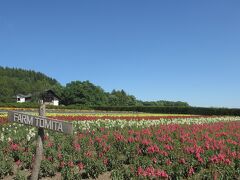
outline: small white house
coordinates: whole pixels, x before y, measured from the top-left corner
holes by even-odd
[[[52,105],[57,106],[59,105],[59,99],[55,97],[54,97],[52,101]]]
[[[31,100],[31,94],[25,95],[21,94],[17,94],[19,95],[16,95],[16,101],[19,103],[30,102]]]
[[[48,90],[43,93],[42,94],[42,98],[41,98],[46,104],[51,105],[58,106],[59,104],[59,102],[60,98],[53,92],[55,91],[49,90]]]

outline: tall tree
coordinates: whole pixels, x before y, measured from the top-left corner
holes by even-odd
[[[82,81],[84,82],[78,81],[73,81],[69,83],[68,83],[64,89],[63,94],[64,101],[63,101],[65,105],[73,104],[86,105],[90,106],[99,105],[106,105],[107,101],[107,97],[106,94],[103,89],[98,86],[96,86],[88,81]]]

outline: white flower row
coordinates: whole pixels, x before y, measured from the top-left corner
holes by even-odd
[[[137,128],[141,127],[145,127],[156,126],[162,124],[199,124],[208,123],[221,122],[236,121],[240,121],[240,117],[202,117],[200,118],[178,118],[170,119],[150,120],[138,120],[140,121],[134,120],[129,121],[125,120],[115,120],[107,119],[103,120],[101,119],[94,121],[75,121],[73,122],[75,130],[76,129],[81,129],[83,130],[94,129],[102,127],[108,128],[112,128],[119,127],[117,128],[130,127],[137,127]]]
[[[36,129],[34,127],[26,126],[22,125],[24,124],[18,124],[14,123],[12,124],[5,124],[4,126],[0,126],[0,141],[3,142],[7,141],[8,142],[12,140],[13,139],[15,139],[26,138],[29,142],[31,138],[35,137],[36,133]]]
[[[143,128],[153,126],[157,126],[163,124],[199,124],[208,123],[221,122],[236,121],[240,121],[240,117],[231,117],[223,116],[221,117],[212,117],[190,118],[177,118],[169,119],[147,120],[124,120],[120,119],[116,120],[108,119],[102,120],[104,119],[99,119],[95,121],[73,121],[74,129],[75,133],[80,130],[86,130],[97,129],[102,127],[110,129],[113,128],[122,128],[126,127],[133,128]],[[12,123],[14,124],[6,124],[2,126],[0,126],[0,141],[3,142],[7,142],[13,139],[27,139],[27,141],[29,141],[36,136],[37,130],[35,127],[27,126],[20,124]]]

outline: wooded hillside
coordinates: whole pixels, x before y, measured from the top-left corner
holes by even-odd
[[[137,99],[132,95],[127,94],[124,90],[114,90],[111,92],[106,92],[99,86],[97,86],[92,83],[88,81],[73,81],[63,86],[55,79],[51,78],[40,72],[36,72],[31,70],[25,70],[17,68],[0,67],[0,102],[7,103],[17,101],[13,98],[18,94],[32,94],[32,101],[37,101],[39,93],[43,92],[45,90],[50,89],[54,90],[57,95],[61,98],[61,104],[68,105],[95,106],[179,106],[184,107],[189,106],[188,103],[179,101],[178,102],[166,101],[151,101],[145,102]]]
[[[31,70],[25,70],[17,68],[0,67],[0,101],[3,102],[15,102],[14,97],[18,94],[27,94],[31,93],[35,98],[38,94],[44,90],[51,88],[55,89],[59,89],[61,87],[60,83],[56,80],[47,76],[40,72],[36,72]]]

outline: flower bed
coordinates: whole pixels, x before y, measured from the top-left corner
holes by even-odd
[[[149,121],[146,123],[148,123],[153,124],[151,123],[153,120],[157,122],[152,123],[154,124],[169,123],[206,123],[210,122],[229,121],[233,121],[240,120],[240,117],[236,116],[237,117],[231,116],[206,116],[192,115],[162,114],[155,114],[139,113],[135,114],[133,113],[125,114],[127,113],[122,114],[118,113],[114,114],[95,113],[91,113],[87,114],[79,113],[74,114],[72,113],[47,113],[46,116],[50,118],[68,121],[82,121],[86,124],[86,121],[93,121],[93,123],[96,121],[110,121],[110,122],[123,120],[124,121],[141,121]],[[6,113],[2,113],[1,115],[0,113],[0,123],[2,122],[6,122],[7,115]],[[39,115],[36,113],[29,113],[35,115]]]
[[[115,119],[101,118],[98,115],[98,120],[84,120],[74,121],[74,135],[66,135],[50,131],[45,131],[44,152],[44,157],[41,167],[40,177],[53,177],[60,172],[63,179],[95,178],[109,171],[112,179],[174,179],[189,179],[236,179],[240,178],[240,121],[239,117],[189,117],[162,118],[154,120],[144,119],[143,120]],[[31,171],[35,150],[35,141],[36,129],[32,127],[15,124],[5,124],[0,126],[0,179],[7,176],[16,177],[24,176],[25,169],[28,173]]]

